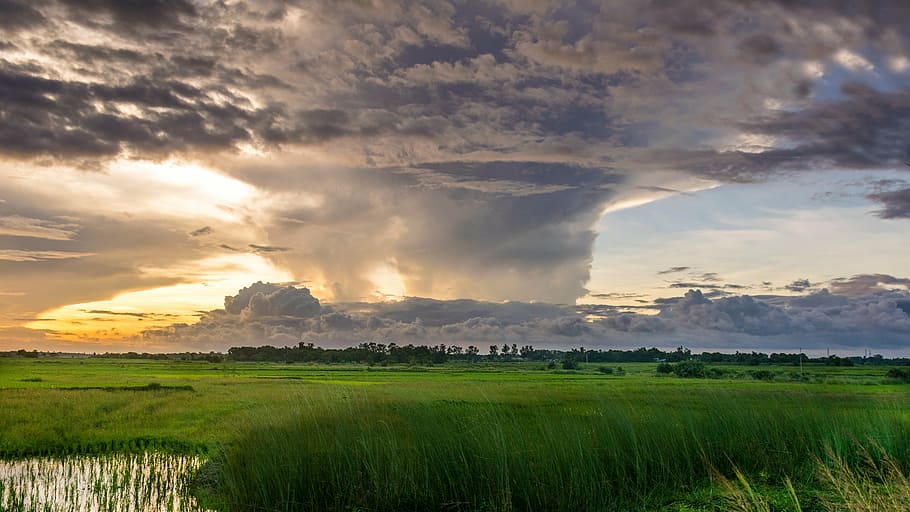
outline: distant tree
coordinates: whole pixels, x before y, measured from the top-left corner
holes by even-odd
[[[496,359],[498,356],[499,351],[497,345],[494,344],[489,346],[489,355],[491,359]]]
[[[580,369],[580,366],[573,356],[571,354],[567,354],[565,358],[563,359],[562,364],[562,370],[576,370]]]

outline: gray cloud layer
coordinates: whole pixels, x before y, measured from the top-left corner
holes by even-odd
[[[773,171],[823,163],[847,167],[892,165],[909,156],[905,130],[909,95],[887,63],[907,56],[907,6],[886,0],[870,1],[845,9],[840,2],[738,2],[723,0],[673,2],[581,2],[570,9],[546,2],[306,2],[192,3],[181,0],[162,0],[135,5],[99,0],[23,2],[6,0],[2,5],[7,32],[29,30],[33,39],[7,41],[27,55],[43,54],[44,60],[18,56],[0,61],[0,103],[7,114],[0,122],[0,140],[7,156],[104,158],[124,153],[148,155],[235,149],[238,145],[321,144],[340,140],[345,149],[376,163],[411,163],[468,154],[507,157],[517,154],[601,162],[631,155],[640,162],[663,163],[698,174],[735,181],[760,178]],[[786,139],[782,145],[746,152],[717,144],[717,136],[723,133],[767,134]],[[107,36],[107,44],[66,38],[64,22]],[[824,76],[807,69],[813,62],[825,68]],[[787,104],[789,108],[768,108],[768,101]],[[870,65],[880,79],[870,79]]]
[[[496,303],[468,300],[443,301],[423,298],[407,298],[399,302],[320,304],[306,288],[257,283],[225,299],[225,309],[209,312],[196,325],[177,324],[168,328],[145,331],[143,340],[157,347],[189,347],[200,350],[222,350],[230,346],[270,344],[284,345],[307,341],[329,346],[349,345],[367,341],[440,344],[532,343],[549,347],[621,347],[642,345],[675,346],[680,343],[703,348],[730,349],[748,347],[775,350],[833,347],[851,350],[870,347],[886,350],[902,350],[910,346],[910,293],[906,290],[876,292],[857,296],[833,294],[826,289],[805,296],[738,296],[710,299],[696,289],[664,302],[658,315],[622,313],[608,307],[596,308],[596,316],[590,318],[593,308],[517,302]]]

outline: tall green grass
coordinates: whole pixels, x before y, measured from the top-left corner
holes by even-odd
[[[204,470],[209,498],[223,510],[359,510],[382,511],[431,510],[523,511],[646,510],[666,505],[674,496],[710,484],[712,468],[731,476],[737,467],[746,475],[760,474],[769,479],[811,482],[816,474],[815,459],[831,455],[850,464],[862,461],[864,440],[874,441],[884,453],[905,466],[910,460],[910,428],[905,412],[880,404],[874,407],[846,406],[834,395],[752,393],[738,390],[675,387],[663,393],[582,397],[561,403],[559,393],[532,402],[477,402],[437,400],[377,401],[352,390],[302,398],[281,413],[253,418],[238,426],[238,440],[223,447]]]

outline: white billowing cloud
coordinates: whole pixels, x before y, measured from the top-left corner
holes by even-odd
[[[848,350],[871,347],[892,352],[910,349],[910,293],[889,292],[856,297],[835,295],[826,290],[799,297],[771,296],[732,296],[712,300],[697,290],[690,290],[684,296],[660,301],[655,307],[661,310],[656,316],[624,312],[608,307],[579,308],[552,304],[411,298],[389,303],[343,303],[321,304],[306,289],[258,282],[225,299],[226,309],[209,312],[196,324],[179,324],[143,332],[143,339],[157,347],[187,347],[199,350],[224,350],[230,346],[271,344],[287,345],[305,341],[327,346],[347,346],[366,341],[425,344],[466,344],[514,343],[553,347],[575,347],[602,348],[650,345],[665,347],[683,344],[704,349],[730,350],[746,347],[765,350],[836,347]],[[597,315],[579,314],[588,308]]]
[[[249,287],[241,289],[236,296],[225,298],[225,312],[232,314],[237,314],[248,319],[263,317],[285,316],[299,318],[304,318],[318,315],[321,310],[320,302],[312,296],[307,288],[298,289],[290,285],[277,289],[274,285],[257,282]]]

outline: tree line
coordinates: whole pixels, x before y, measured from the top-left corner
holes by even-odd
[[[389,364],[440,364],[448,362],[568,362],[570,367],[583,363],[629,363],[642,362],[675,363],[686,361],[747,365],[797,365],[804,364],[835,366],[870,365],[910,365],[910,358],[886,358],[878,354],[867,357],[839,357],[835,355],[811,357],[803,353],[736,352],[732,353],[706,352],[695,354],[681,346],[672,351],[653,348],[590,350],[580,347],[567,350],[539,349],[529,345],[506,344],[489,346],[485,352],[475,345],[464,347],[457,345],[400,345],[393,343],[364,342],[355,346],[339,348],[323,348],[310,343],[301,342],[294,346],[276,347],[272,345],[232,347],[225,354],[216,352],[146,353],[133,352],[94,354],[72,354],[19,350],[0,353],[0,357],[86,357],[194,361],[202,360],[217,363],[225,361],[250,362],[285,362]]]

